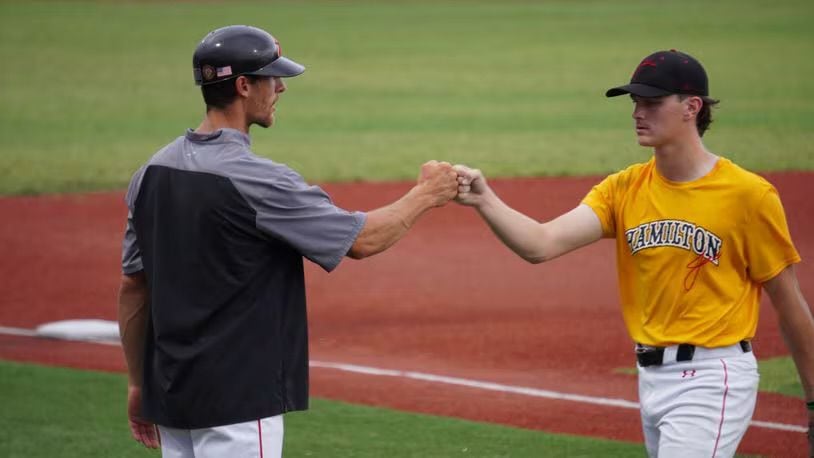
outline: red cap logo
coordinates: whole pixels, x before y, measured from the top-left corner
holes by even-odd
[[[635,78],[635,76],[642,68],[647,67],[657,67],[657,63],[654,60],[644,59],[638,66],[634,71],[633,75]]]

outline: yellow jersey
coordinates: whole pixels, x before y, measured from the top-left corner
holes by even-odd
[[[778,274],[789,265],[801,260],[791,240],[783,208],[776,189],[766,180],[721,157],[708,175],[690,182],[673,182],[658,174],[653,157],[648,163],[637,164],[606,178],[589,192],[582,202],[592,208],[601,221],[604,237],[615,238],[621,302],[624,321],[633,340],[641,344],[663,346],[685,343],[708,347],[727,346],[753,337],[757,327],[761,284]]]

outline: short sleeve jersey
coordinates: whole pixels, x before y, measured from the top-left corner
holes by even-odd
[[[592,208],[601,221],[604,237],[615,238],[619,282],[623,317],[631,337],[638,343],[661,346],[685,343],[710,347],[726,346],[754,336],[757,325],[761,284],[772,278],[789,265],[800,261],[800,257],[792,243],[782,205],[776,189],[764,179],[741,168],[725,158],[720,158],[712,170],[702,178],[689,182],[672,182],[661,176],[656,169],[654,159],[609,176],[591,190],[582,202]]]
[[[237,423],[307,408],[308,386],[308,355],[303,256],[330,272],[340,263],[364,225],[366,214],[339,209],[319,187],[309,185],[289,167],[251,154],[249,136],[237,130],[224,129],[205,135],[189,131],[161,150],[133,176],[126,197],[129,212],[123,246],[122,269],[128,275],[143,270],[147,280],[151,318],[148,323],[144,358],[143,415],[147,420],[166,426],[189,429]]]

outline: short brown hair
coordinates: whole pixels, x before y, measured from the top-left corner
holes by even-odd
[[[235,84],[236,78],[229,79],[201,86],[201,90],[205,103],[207,107],[207,111],[211,109],[224,109],[236,99],[237,93]],[[252,75],[242,75],[252,83],[267,77]]]
[[[719,100],[704,96],[697,96],[700,97],[703,103],[701,108],[696,118],[696,125],[698,130],[699,136],[703,137],[704,133],[708,130],[711,123],[713,122],[712,117],[712,108],[721,102]],[[680,94],[679,95],[680,100],[684,100],[692,95]]]

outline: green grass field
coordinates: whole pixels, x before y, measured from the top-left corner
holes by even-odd
[[[697,56],[707,66],[713,95],[723,100],[707,142],[711,149],[755,170],[814,169],[814,59],[814,3],[806,0],[790,1],[651,2],[647,0],[516,2],[446,0],[441,2],[411,1],[162,3],[158,2],[0,2],[0,59],[5,65],[0,90],[0,194],[61,192],[123,188],[136,167],[187,127],[196,127],[203,113],[199,92],[192,82],[191,53],[206,31],[228,23],[248,23],[267,28],[281,39],[286,54],[308,65],[305,75],[289,80],[289,90],[279,104],[277,125],[270,131],[254,130],[254,150],[299,169],[311,181],[410,179],[423,161],[435,158],[477,165],[490,176],[603,174],[648,157],[649,153],[635,145],[628,100],[604,98],[604,89],[625,82],[640,59],[655,49],[679,48]]]
[[[292,456],[377,458],[382,457],[529,457],[552,456],[585,457],[645,457],[643,446],[623,442],[553,434],[448,418],[400,412],[312,398],[311,410],[286,415],[285,455]],[[130,438],[125,416],[126,379],[124,375],[0,361],[0,405],[4,406],[0,420],[0,456],[7,458],[83,457],[90,458],[160,456],[138,445]],[[780,358],[761,363],[761,389],[771,366],[780,366],[790,363]],[[798,387],[769,374],[770,383],[780,383],[789,395],[797,395]]]
[[[622,442],[552,434],[461,420],[398,412],[313,398],[310,410],[286,415],[284,454],[293,457],[355,457],[359,458],[402,457],[529,457],[554,456],[585,457],[643,457],[645,452],[641,445]],[[81,457],[86,458],[159,457],[160,453],[147,451],[130,438],[125,415],[126,377],[122,375],[6,362],[0,361],[0,401],[4,414],[0,415],[0,456],[7,458]]]
[[[758,362],[760,377],[760,381],[759,390],[768,392],[772,392],[794,397],[803,398],[804,394],[800,380],[791,357],[777,357],[764,360]]]

